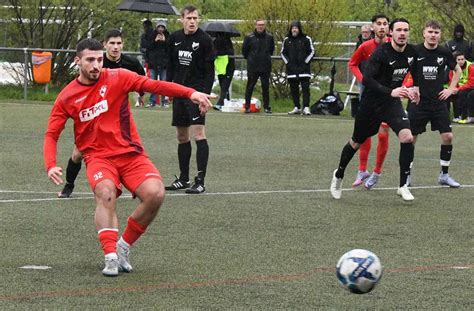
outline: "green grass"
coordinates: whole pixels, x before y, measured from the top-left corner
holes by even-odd
[[[207,131],[210,147],[210,159],[206,184],[208,194],[196,196],[169,194],[156,220],[134,247],[131,259],[135,272],[108,279],[101,275],[102,257],[93,223],[94,205],[83,169],[77,181],[74,200],[55,200],[55,193],[60,190],[47,180],[42,161],[43,134],[51,106],[46,104],[4,103],[0,104],[1,121],[0,216],[1,266],[0,309],[247,309],[301,309],[358,310],[375,309],[473,310],[474,262],[472,258],[474,246],[474,214],[471,203],[474,172],[469,169],[472,165],[473,127],[454,125],[455,145],[450,173],[466,187],[458,189],[437,188],[440,135],[431,132],[420,136],[416,148],[414,172],[414,202],[406,203],[397,196],[399,147],[392,133],[383,177],[377,190],[344,191],[342,200],[333,200],[327,191],[332,171],[337,164],[341,150],[351,133],[353,121],[344,117],[306,117],[277,114],[270,116],[211,112],[207,118]],[[132,108],[146,149],[168,184],[178,171],[175,132],[171,125],[171,110]],[[385,273],[380,283],[373,292],[360,296],[347,293],[337,284],[334,267],[339,257],[351,248],[368,248],[381,258]],[[72,150],[72,128],[69,122],[59,143],[58,160],[65,167]],[[121,226],[138,202],[124,196],[120,200],[117,208]],[[344,186],[348,190],[357,170],[357,158],[349,166]],[[43,271],[18,269],[25,265],[46,265],[53,268]],[[372,149],[370,168],[374,158]]]

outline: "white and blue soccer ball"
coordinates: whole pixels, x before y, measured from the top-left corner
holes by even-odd
[[[383,273],[383,269],[379,258],[373,253],[367,250],[361,249],[353,249],[342,256],[339,260],[336,266],[336,271],[337,277],[341,286],[352,293],[359,294],[364,294],[370,292],[380,280]]]

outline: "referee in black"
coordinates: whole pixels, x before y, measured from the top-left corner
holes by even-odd
[[[167,75],[167,80],[189,87],[208,94],[211,92],[214,79],[214,63],[215,55],[211,37],[199,28],[199,13],[196,7],[189,5],[182,9],[181,14],[182,29],[172,33],[169,39],[170,60]],[[198,106],[193,104],[189,99],[175,98],[173,105],[173,114],[172,125],[176,127],[178,146],[178,158],[180,174],[170,186],[165,187],[166,190],[173,190],[186,189],[186,193],[197,194],[205,191],[204,181],[209,157],[209,148],[205,131],[205,116],[200,113]],[[192,151],[191,138],[196,142],[196,149],[197,175],[192,186],[189,179],[190,169],[190,160]]]
[[[103,60],[103,68],[124,68],[134,72],[140,75],[145,75],[145,71],[137,58],[122,53],[123,43],[122,32],[117,29],[110,29],[105,35],[103,43],[105,50]],[[72,155],[68,162],[66,172],[66,183],[61,191],[58,195],[59,198],[69,198],[72,194],[75,185],[75,181],[81,169],[82,163],[82,156],[79,150],[74,146]],[[137,100],[136,107],[144,105],[144,93],[140,93]]]
[[[456,89],[462,70],[451,53],[448,48],[439,45],[441,37],[441,26],[439,22],[431,20],[427,22],[423,30],[424,42],[414,47],[417,53],[415,76],[418,75],[418,80],[420,95],[420,104],[410,102],[408,108],[408,115],[415,143],[418,135],[426,131],[427,122],[430,122],[432,131],[439,131],[441,137],[440,158],[441,171],[438,180],[439,185],[445,185],[455,188],[461,187],[459,183],[451,177],[448,173],[453,148],[452,144],[453,136],[451,124],[447,107],[446,101],[452,94],[456,93]],[[448,88],[444,89],[446,66],[449,70],[453,70],[453,76]]]
[[[410,164],[413,160],[414,152],[413,139],[407,114],[402,106],[400,98],[409,98],[415,101],[419,101],[419,92],[417,87],[410,89],[402,86],[403,81],[408,72],[415,70],[415,63],[416,53],[413,46],[408,44],[409,32],[409,22],[403,18],[397,18],[390,23],[389,30],[392,37],[392,41],[377,47],[369,59],[363,79],[365,88],[362,94],[360,108],[356,116],[352,137],[344,147],[342,151],[338,169],[334,170],[330,188],[331,195],[336,199],[340,199],[342,195],[342,183],[345,169],[361,144],[369,137],[377,134],[381,122],[386,122],[398,136],[401,147],[399,159],[400,169],[400,184],[396,194],[402,196],[403,200],[410,201],[414,199],[407,185],[407,179],[410,173]],[[416,75],[413,82],[417,85]]]

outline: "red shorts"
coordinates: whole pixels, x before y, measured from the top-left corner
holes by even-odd
[[[121,195],[122,191],[122,184],[135,196],[136,189],[148,178],[155,178],[162,179],[158,170],[145,154],[128,153],[121,155],[105,158],[86,158],[85,160],[87,177],[92,190],[93,192],[96,186],[96,185],[105,179],[108,179],[113,181],[117,189],[117,197]]]

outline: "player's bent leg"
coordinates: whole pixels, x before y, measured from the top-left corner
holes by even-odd
[[[126,227],[122,235],[117,244],[117,251],[119,266],[119,271],[124,272],[130,272],[134,269],[130,263],[130,248],[145,232],[148,226],[156,216],[164,198],[165,193],[164,186],[160,178],[147,178],[135,191],[135,195],[140,199],[140,203],[128,219]]]

